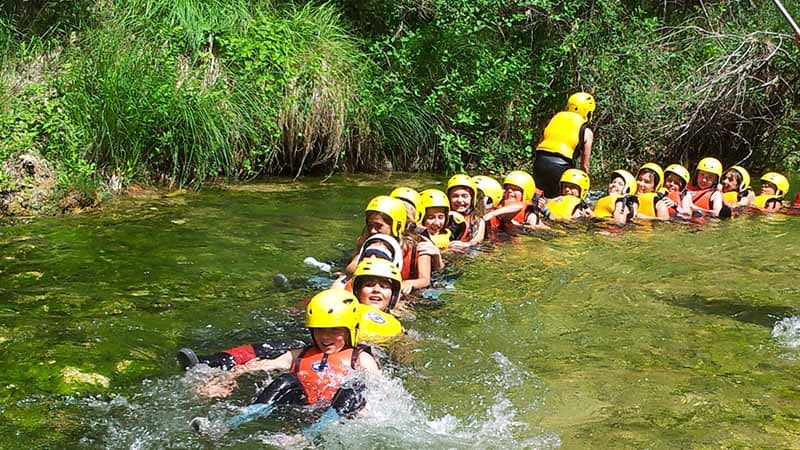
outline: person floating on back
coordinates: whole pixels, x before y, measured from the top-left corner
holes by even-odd
[[[546,217],[556,221],[567,221],[576,219],[582,217],[592,217],[592,210],[586,205],[585,200],[590,187],[590,181],[587,173],[578,169],[568,169],[561,175],[560,186],[561,195],[547,201],[546,207],[549,212]]]
[[[730,207],[733,208],[753,206],[755,195],[750,186],[751,179],[747,170],[740,166],[733,166],[725,171],[721,182],[723,197],[723,202]]]
[[[761,178],[761,186],[759,195],[754,198],[754,206],[762,211],[771,212],[778,212],[782,207],[782,202],[784,197],[788,192],[790,187],[788,179],[784,176],[775,172],[770,172],[765,174]]]
[[[498,208],[493,210],[484,216],[484,219],[493,231],[501,230],[512,233],[524,227],[535,228],[548,228],[542,222],[539,217],[540,208],[545,206],[545,201],[536,192],[536,185],[531,175],[523,171],[512,171],[505,178],[502,185],[504,190],[502,201]]]
[[[268,415],[277,407],[285,405],[331,405],[328,416],[353,418],[365,405],[365,386],[359,382],[348,383],[356,372],[362,370],[367,373],[380,374],[380,369],[366,347],[359,345],[360,333],[359,303],[352,294],[343,289],[329,289],[319,293],[310,300],[305,310],[305,325],[310,331],[312,344],[302,348],[289,350],[274,358],[254,358],[243,364],[233,367],[229,377],[218,377],[199,390],[200,394],[209,397],[224,397],[230,394],[236,386],[235,379],[245,374],[279,370],[288,372],[277,377],[265,388],[259,392],[254,403],[237,416],[226,421],[228,426],[237,426],[245,422]],[[194,428],[200,427],[193,421]]]
[[[659,192],[663,186],[664,176],[663,169],[657,163],[650,162],[645,164],[638,170],[636,179],[637,185],[636,195],[631,197],[628,206],[633,212],[633,217],[642,220],[652,220],[657,218],[656,205],[660,199]]]
[[[597,200],[593,212],[594,217],[601,219],[610,219],[619,224],[624,224],[628,220],[629,210],[626,204],[627,197],[635,193],[636,189],[636,180],[634,176],[626,170],[620,169],[612,172],[607,191],[607,195]]]

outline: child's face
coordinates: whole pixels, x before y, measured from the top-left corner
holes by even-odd
[[[738,191],[739,182],[735,172],[729,171],[724,174],[722,181],[722,192],[733,192]]]
[[[369,235],[382,234],[391,234],[391,224],[388,222],[386,220],[382,214],[376,212],[372,212],[367,214],[366,220],[368,233]]]
[[[680,191],[683,189],[684,181],[677,175],[672,173],[668,173],[665,178],[664,185],[669,192],[676,191]]]
[[[701,189],[707,189],[711,187],[717,183],[717,175],[701,170],[697,171],[696,179],[697,187]]]
[[[320,351],[327,354],[332,354],[340,351],[345,348],[349,339],[349,329],[342,327],[335,328],[312,328],[312,334],[315,343]]]
[[[423,219],[423,226],[427,229],[430,234],[438,234],[444,227],[447,218],[447,214],[445,208],[436,207],[434,208],[427,208],[425,217]]]
[[[448,192],[451,209],[457,212],[466,214],[471,207],[472,201],[472,195],[470,190],[462,187],[455,187]]]
[[[580,197],[580,187],[572,183],[561,182],[561,195],[568,195],[578,197]]]
[[[515,202],[522,202],[523,195],[523,191],[518,187],[507,183],[504,187],[504,195],[503,197],[504,203]]]
[[[375,307],[383,311],[387,311],[392,295],[392,289],[391,282],[385,278],[373,277],[366,277],[365,281],[361,282],[361,286],[358,295],[359,302],[363,304],[367,304]]]
[[[625,183],[623,179],[619,176],[615,176],[611,181],[608,186],[608,195],[617,194],[623,194],[625,189]]]
[[[409,223],[415,223],[416,221],[416,208],[411,203],[403,201],[404,205],[406,209],[407,221]]]
[[[777,195],[777,186],[772,183],[766,181],[762,181],[760,189],[760,195]]]
[[[640,172],[637,177],[637,194],[641,194],[653,192],[655,187],[654,175],[649,172]]]

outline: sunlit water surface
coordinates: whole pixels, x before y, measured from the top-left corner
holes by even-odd
[[[433,291],[438,301],[412,308],[416,319],[404,322],[410,335],[389,352],[397,356],[386,364],[387,380],[369,380],[368,415],[332,426],[315,444],[331,448],[563,448],[722,446],[799,447],[800,424],[800,217],[756,216],[698,226],[667,224],[633,226],[620,230],[580,224],[492,245],[485,253],[452,259],[444,284],[456,288]],[[302,437],[304,410],[290,412],[223,432],[198,435],[187,424],[197,415],[218,424],[241,411],[267,379],[246,377],[232,399],[209,402],[196,396],[193,389],[208,373],[201,368],[182,374],[174,360],[175,349],[186,346],[210,353],[241,343],[289,337],[306,338],[296,302],[313,293],[325,275],[302,263],[307,256],[341,263],[361,229],[365,202],[395,185],[436,186],[435,180],[420,178],[360,178],[265,183],[157,199],[120,199],[104,210],[85,215],[0,225],[0,447],[194,448],[203,447],[261,448],[265,446],[302,448],[314,445]],[[290,279],[290,287],[273,285],[272,277],[280,272]]]

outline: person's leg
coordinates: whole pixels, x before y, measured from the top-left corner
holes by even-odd
[[[541,190],[546,198],[554,198],[560,195],[560,181],[561,175],[571,166],[567,161],[559,157],[553,155],[549,155],[545,152],[537,151],[533,168],[533,175],[537,188]]]

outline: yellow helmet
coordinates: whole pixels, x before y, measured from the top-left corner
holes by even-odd
[[[636,179],[629,171],[623,169],[619,169],[612,172],[612,181],[615,176],[621,177],[624,183],[625,187],[622,195],[631,195],[635,193],[637,188]]]
[[[684,166],[677,164],[671,164],[664,169],[664,174],[665,178],[668,173],[672,173],[676,175],[684,181],[684,186],[688,185],[690,181],[691,177],[689,172]]]
[[[662,169],[657,163],[649,162],[640,167],[639,171],[637,173],[637,179],[643,170],[649,170],[655,173],[656,177],[655,183],[654,192],[658,192],[663,186],[664,173]]]
[[[449,199],[445,193],[437,189],[428,189],[420,192],[423,212],[423,218],[429,208],[444,208],[446,218],[445,223],[445,227],[449,220],[450,206]]]
[[[723,168],[721,163],[718,159],[711,157],[707,157],[700,160],[697,166],[696,171],[702,170],[706,172],[711,173],[717,176],[717,181],[719,182],[722,176],[722,172]]]
[[[374,277],[387,279],[391,282],[392,290],[392,296],[389,305],[390,308],[394,307],[399,298],[402,280],[400,270],[397,265],[390,261],[375,257],[370,257],[362,260],[357,266],[353,275],[353,290],[356,294],[360,289],[365,277]]]
[[[583,171],[579,169],[568,169],[563,172],[559,183],[570,183],[578,186],[580,190],[579,198],[583,200],[589,192],[590,182],[589,176]]]
[[[770,172],[765,174],[761,177],[761,181],[766,181],[771,183],[775,185],[779,191],[778,195],[783,196],[787,194],[790,188],[789,182],[787,178],[781,174],[774,172]]]
[[[390,193],[390,197],[396,198],[407,202],[414,206],[416,213],[416,217],[415,219],[417,223],[421,220],[422,213],[421,208],[421,198],[419,192],[414,189],[407,187],[397,187]]]
[[[506,185],[510,185],[515,186],[522,190],[522,201],[525,202],[530,201],[533,197],[536,188],[534,180],[530,174],[524,171],[513,171],[506,175],[503,181],[503,187]]]
[[[751,178],[747,170],[740,166],[736,165],[729,168],[728,170],[737,172],[741,178],[741,182],[739,183],[738,190],[739,192],[743,192],[750,188]]]
[[[306,308],[305,323],[306,328],[336,328],[340,327],[347,328],[350,333],[350,343],[354,348],[358,342],[359,321],[358,308],[359,302],[352,293],[340,288],[333,288],[318,293],[310,300]]]
[[[478,190],[482,191],[484,196],[490,199],[494,207],[497,207],[502,199],[503,195],[503,189],[499,182],[493,178],[488,176],[479,175],[472,178]]]
[[[576,112],[580,115],[587,121],[591,120],[594,111],[596,106],[593,96],[585,92],[579,92],[570,96],[567,102],[566,111]]]
[[[391,228],[391,235],[396,238],[400,237],[406,226],[407,216],[407,212],[405,207],[401,200],[388,196],[383,195],[375,197],[370,201],[365,209],[365,213],[376,212],[381,213],[389,217],[392,221]]]
[[[456,174],[451,177],[448,181],[446,190],[448,197],[452,188],[459,187],[463,187],[469,189],[471,192],[471,205],[474,209],[476,202],[476,192],[477,192],[475,183],[472,178],[465,174]]]

